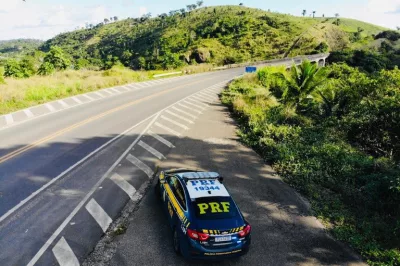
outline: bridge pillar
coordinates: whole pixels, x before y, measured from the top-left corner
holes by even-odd
[[[318,66],[323,67],[325,66],[326,62],[325,58],[321,58],[323,59],[319,59],[318,64]]]

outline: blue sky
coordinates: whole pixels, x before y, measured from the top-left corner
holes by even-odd
[[[155,15],[184,7],[189,4],[195,3],[197,1],[157,0],[75,0],[25,0],[0,0],[0,39],[29,38],[48,39],[59,33],[72,30],[83,26],[87,23],[98,23],[106,17],[116,16],[120,18],[137,17],[144,13],[150,12]],[[208,6],[213,5],[237,5],[242,2],[246,6],[296,15],[301,15],[302,10],[305,9],[310,12],[315,10],[317,15],[333,16],[336,12],[343,17],[349,17],[392,28],[400,25],[400,0],[327,0],[310,0],[306,1],[294,0],[267,1],[257,0],[217,0],[209,1],[205,0],[204,4]]]

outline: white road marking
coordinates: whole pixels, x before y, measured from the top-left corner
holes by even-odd
[[[131,199],[131,200],[135,200],[136,199],[135,195],[137,191],[136,190],[132,185],[119,175],[116,173],[114,173],[110,178],[114,183],[120,187]]]
[[[151,168],[136,157],[130,154],[127,156],[127,160],[133,164],[141,170],[150,178],[155,174]]]
[[[69,106],[66,102],[62,100],[58,100],[57,102],[62,106],[65,108],[68,108]]]
[[[176,132],[176,131],[172,129],[157,122],[156,121],[155,125],[175,135],[179,137],[183,136],[178,132]]]
[[[81,104],[83,103],[81,100],[76,97],[72,97],[72,98],[76,103]]]
[[[92,198],[85,207],[86,209],[91,215],[99,225],[103,231],[105,233],[112,222],[112,220],[109,216],[99,204]]]
[[[154,83],[159,84],[163,82],[162,80],[154,80]]]
[[[143,130],[135,140],[108,170],[92,188],[70,214],[56,230],[26,266],[33,266],[40,258],[52,243],[69,223],[91,196],[98,188],[102,183],[124,158],[137,143],[143,135],[150,127],[158,117],[159,113],[151,116],[130,128],[105,144],[74,165],[74,168],[87,158],[116,139],[124,135],[136,127],[150,119],[153,118],[149,125]],[[48,184],[56,182],[61,176],[58,176],[44,186],[48,187]],[[0,219],[0,222],[8,216],[10,211],[6,215],[6,217],[2,216]],[[29,198],[29,200],[33,197],[32,195],[38,193],[34,192]],[[70,168],[65,171],[71,170]],[[20,206],[17,205],[19,209]]]
[[[168,122],[184,129],[185,130],[189,130],[189,127],[186,126],[167,117],[162,115],[161,118],[162,119],[163,119]]]
[[[29,110],[31,109],[24,109],[23,111],[28,118],[34,117],[34,114]]]
[[[197,101],[203,102],[204,105],[205,103],[204,102],[208,103],[210,101],[207,99],[201,98],[200,96],[196,95],[197,96],[193,96],[189,99],[199,100]],[[205,105],[208,106],[208,104]]]
[[[192,118],[192,119],[196,119],[197,117],[194,115],[184,111],[174,106],[171,108],[174,109],[174,110],[184,114]]]
[[[166,114],[167,113],[178,118],[187,122],[191,124],[195,124],[194,123],[193,121],[186,118],[173,112],[169,110],[166,110]]]
[[[9,125],[15,122],[14,121],[14,120],[12,115],[10,114],[8,114],[4,116],[5,118],[6,124]]]
[[[81,95],[90,101],[94,101],[94,99],[88,95],[87,94],[83,94]]]
[[[202,114],[202,112],[198,110],[194,109],[191,107],[189,107],[181,103],[178,103],[178,105],[187,109],[195,112],[199,114]]]
[[[210,98],[211,99],[215,99],[216,97],[216,96],[214,93],[213,95],[205,93],[206,92],[199,92],[198,95],[200,95],[204,97]]]
[[[121,91],[120,91],[116,88],[111,88],[109,89],[117,93],[121,93]]]
[[[136,86],[140,88],[144,88],[147,86],[142,85],[144,84],[139,83],[135,83],[135,87]]]
[[[193,103],[194,104],[198,104],[203,107],[203,110],[207,108],[209,105],[204,103],[201,101],[197,99],[194,99],[193,96],[191,96],[185,100],[188,101],[189,101]]]
[[[201,110],[205,110],[206,108],[203,107],[198,105],[199,104],[196,104],[192,102],[188,101],[190,99],[187,99],[183,102],[186,104],[188,104],[201,109]]]
[[[56,110],[50,103],[46,103],[48,104],[45,104],[46,108],[51,112],[57,111]]]
[[[102,91],[104,91],[110,94],[110,95],[114,95],[114,92],[109,89],[105,89]]]
[[[164,155],[157,150],[146,143],[142,141],[139,141],[138,145],[145,149],[159,159],[162,160],[162,159],[166,159]]]
[[[130,91],[131,89],[131,87],[127,86],[121,86],[120,88],[124,89],[126,91]]]
[[[63,236],[61,238],[53,248],[52,251],[57,261],[60,266],[78,266],[80,265],[79,261]]]
[[[158,135],[150,130],[147,133],[154,138],[167,146],[171,148],[175,148],[175,146],[170,142],[164,138]]]
[[[95,94],[102,98],[106,97],[105,96],[99,92],[94,92]]]
[[[213,102],[217,99],[211,99],[210,97],[202,95],[203,94],[197,94],[196,96],[197,98],[209,103],[212,102]]]

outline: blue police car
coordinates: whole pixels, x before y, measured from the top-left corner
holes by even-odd
[[[179,169],[160,172],[156,188],[156,193],[161,197],[162,201],[163,207],[168,217],[169,223],[173,231],[173,246],[176,253],[181,254],[186,258],[193,259],[222,259],[241,256],[248,252],[251,241],[251,226],[244,218],[239,209],[222,183],[222,177],[217,173],[196,171],[185,169]]]

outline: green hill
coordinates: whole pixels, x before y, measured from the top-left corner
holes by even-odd
[[[183,64],[191,64],[208,62],[219,65],[246,61],[261,60],[287,56],[325,52],[329,50],[337,50],[352,46],[362,45],[373,40],[371,35],[380,32],[383,28],[359,21],[342,18],[339,26],[333,24],[334,19],[330,19],[298,17],[239,6],[217,6],[200,8],[189,12],[184,10],[172,11],[168,14],[162,14],[155,18],[147,16],[139,18],[131,18],[107,24],[100,24],[88,29],[61,34],[50,40],[41,46],[42,51],[48,51],[50,47],[56,45],[61,47],[70,55],[73,62],[79,67],[87,65],[95,65],[106,68],[120,62],[135,69],[154,69],[179,67]],[[354,32],[362,27],[364,33],[358,38],[354,38]]]
[[[37,49],[43,42],[44,41],[32,39],[17,39],[15,40],[9,40],[1,41],[0,39],[0,57],[6,57],[13,56]]]

